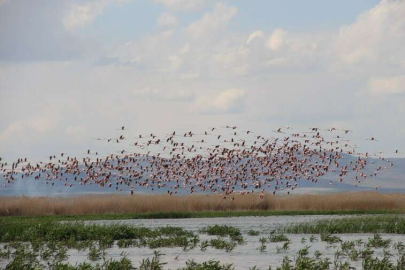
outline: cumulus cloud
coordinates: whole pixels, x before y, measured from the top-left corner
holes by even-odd
[[[246,34],[240,33],[226,34],[225,29],[237,14],[237,8],[218,2],[211,11],[204,13],[201,18],[189,24],[183,32],[167,31],[147,36],[138,41],[133,41],[118,47],[114,53],[122,63],[134,63],[148,70],[168,72],[178,72],[179,76],[188,77],[184,74],[192,74],[200,77],[225,77],[253,75],[263,74],[270,70],[282,69],[283,71],[300,69],[311,70],[327,70],[333,72],[347,70],[366,73],[372,70],[376,76],[379,71],[405,67],[405,50],[401,44],[405,44],[405,16],[404,1],[383,1],[373,8],[361,14],[353,24],[341,27],[339,31],[317,32],[291,32],[281,28],[277,28],[268,33],[259,30]],[[158,20],[159,26],[176,24],[176,19],[169,13],[164,13]],[[189,44],[188,53],[181,53],[181,44]],[[374,65],[361,65],[367,63]],[[383,73],[389,75],[389,71]]]
[[[255,31],[250,34],[246,42],[248,44],[252,43],[253,40],[258,39],[264,38],[264,34],[265,35],[263,31],[259,30],[260,31]]]
[[[172,27],[176,25],[177,23],[177,18],[169,13],[168,12],[164,12],[157,20],[157,25],[160,27]]]
[[[186,29],[186,33],[192,37],[196,39],[204,39],[209,35],[223,29],[227,25],[230,20],[236,16],[237,12],[237,8],[228,6],[222,3],[217,3],[215,6],[213,11],[205,13],[201,19],[190,24]]]
[[[106,1],[96,1],[80,5],[81,4],[74,4],[72,5],[68,14],[63,20],[63,24],[67,29],[71,30],[90,23],[94,21],[94,19],[102,13],[104,9],[108,2]]]
[[[334,52],[336,56],[337,65],[341,67],[367,67],[367,71],[371,67],[379,67],[378,63],[382,64],[387,67],[394,65],[405,67],[405,47],[402,45],[405,44],[405,1],[387,0],[383,0],[373,8],[361,14],[353,24],[341,27],[334,43]],[[374,66],[370,66],[373,62]]]
[[[175,11],[194,11],[199,9],[204,6],[205,2],[205,0],[155,0],[155,2],[163,5],[166,7]]]
[[[174,34],[173,30],[166,30],[153,35],[149,35],[138,41],[131,41],[120,45],[112,49],[108,56],[110,60],[129,65],[133,65],[156,71],[162,71],[168,68],[168,57],[172,52],[172,48],[170,45],[170,40]]]
[[[245,107],[247,93],[243,90],[237,89],[229,89],[221,92],[215,95],[204,95],[197,98],[193,105],[193,109],[198,112],[204,113],[215,114],[238,113],[243,111]]]
[[[405,76],[395,76],[393,77],[387,77],[373,78],[369,80],[368,85],[368,90],[369,90],[371,94],[379,95],[383,95],[396,94],[405,93]]]
[[[228,76],[246,75],[250,71],[251,65],[251,59],[248,59],[252,56],[252,52],[246,47],[242,45],[238,46],[234,46],[218,47],[212,57],[212,70],[214,75],[214,72],[218,74],[214,76]]]
[[[275,29],[272,34],[269,38],[266,44],[267,47],[272,50],[275,51],[279,50],[283,45],[285,43],[285,39],[287,34],[287,32],[281,29]]]
[[[81,27],[93,22],[97,16],[100,16],[108,5],[112,3],[119,3],[130,2],[130,0],[95,0],[82,4],[72,4],[68,13],[63,19],[63,23],[66,29],[71,30]]]
[[[34,9],[31,1],[11,1],[0,9],[0,58],[25,54],[30,59],[38,53],[33,48],[38,48],[41,54],[36,58],[41,64],[28,69],[23,67],[28,63],[18,64],[11,68],[0,65],[0,80],[6,96],[0,100],[8,122],[0,123],[0,148],[12,153],[23,153],[26,145],[17,148],[20,138],[30,139],[27,134],[38,134],[35,141],[52,141],[60,137],[80,137],[91,138],[93,134],[101,134],[116,129],[116,121],[134,123],[142,130],[155,129],[163,132],[176,126],[208,124],[231,120],[242,126],[248,125],[265,126],[261,120],[265,116],[268,123],[330,126],[332,121],[342,121],[348,126],[357,126],[369,130],[371,126],[381,126],[372,131],[395,129],[397,143],[403,141],[402,131],[387,122],[388,116],[395,116],[393,122],[400,122],[404,120],[403,97],[404,77],[405,58],[404,39],[404,1],[383,1],[357,18],[352,24],[333,30],[319,32],[295,31],[286,28],[267,31],[241,32],[234,28],[224,31],[237,15],[237,8],[219,3],[180,31],[175,27],[178,23],[174,11],[193,10],[189,5],[195,5],[198,1],[155,0],[171,9],[157,17],[153,32],[122,44],[115,45],[117,40],[108,43],[107,51],[97,65],[84,56],[81,61],[65,61],[72,59],[66,51],[77,44],[73,30],[86,25],[108,10],[108,5],[118,2],[111,0],[85,0],[75,1],[81,8],[68,5],[73,2],[39,0],[41,9]],[[33,111],[42,111],[50,96],[55,99],[51,102],[63,107],[69,98],[77,107],[63,109],[59,126],[25,117]],[[341,76],[341,70],[349,68],[362,73],[358,76]],[[228,89],[230,82],[238,89],[204,93],[208,89]],[[46,61],[53,58],[48,55],[59,57],[59,68]],[[53,149],[49,146],[42,146],[36,146],[40,154]],[[11,31],[8,26],[10,21],[20,26]],[[368,89],[367,95],[357,94],[358,89]],[[46,97],[33,103],[31,96]],[[373,98],[372,95],[385,95],[384,98]],[[193,117],[183,111],[194,111]],[[371,111],[379,112],[376,119]],[[239,89],[249,89],[249,97],[245,91]],[[156,122],[165,122],[157,127]],[[113,96],[110,89],[116,89]]]

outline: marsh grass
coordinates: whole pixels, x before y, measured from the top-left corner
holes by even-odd
[[[379,248],[388,248],[391,244],[391,239],[383,239],[380,234],[376,234],[371,238],[369,238],[367,245],[368,247]]]
[[[361,260],[362,268],[369,270],[396,270],[405,269],[405,255],[401,253],[404,249],[404,245],[401,241],[395,243],[376,234],[365,241],[353,240],[342,241],[331,234],[320,235],[322,241],[336,242],[333,259],[326,257],[319,251],[311,251],[311,245],[304,246],[295,254],[291,254],[292,258],[285,256],[280,266],[275,268],[269,267],[263,269],[290,270],[322,270],[330,269],[349,270],[354,269],[351,265],[352,261]],[[107,260],[104,248],[94,240],[88,241],[89,245],[88,259],[96,262],[89,263],[85,262],[78,265],[73,265],[63,262],[66,258],[66,248],[63,243],[55,240],[44,243],[36,242],[26,243],[13,241],[2,247],[2,256],[10,261],[5,269],[30,269],[34,270],[45,269],[70,270],[127,270],[131,269],[146,270],[164,270],[167,263],[161,260],[162,255],[159,251],[155,251],[152,257],[141,260],[138,267],[134,267],[129,259],[122,253],[123,258],[116,260]],[[211,235],[217,236],[217,238],[201,242],[202,246],[221,249],[231,253],[237,242],[230,239],[231,235],[239,233],[232,227],[228,226],[206,227],[206,232],[211,231]],[[190,259],[183,268],[177,270],[229,270],[234,269],[233,264],[223,264],[219,261],[214,260],[198,263]],[[175,237],[185,237],[186,232],[176,227],[165,227],[150,231],[149,236],[157,239]],[[284,247],[277,247],[277,253],[284,252],[289,249],[290,241],[284,241]],[[261,237],[258,241],[263,245],[271,241],[268,237]],[[383,247],[383,254],[375,257],[375,251]],[[132,244],[125,238],[121,240],[123,246]],[[49,253],[46,259],[42,258],[42,253]],[[109,237],[103,240],[108,243],[111,241]],[[248,269],[260,269],[256,266],[252,266]],[[283,238],[273,233],[273,237]],[[395,259],[393,253],[398,253]],[[138,240],[144,241],[145,237]]]
[[[134,269],[155,270],[164,269],[165,263],[160,259],[161,255],[158,251],[152,257],[141,261],[138,268],[134,267],[129,260],[124,257],[119,260],[106,260],[106,249],[116,244],[119,248],[134,247],[144,248],[180,247],[184,250],[189,250],[199,245],[202,251],[208,248],[219,249],[232,252],[238,244],[243,244],[244,239],[240,229],[232,226],[220,225],[208,226],[199,231],[215,238],[201,242],[197,233],[178,227],[162,227],[153,229],[122,224],[114,224],[104,225],[80,222],[59,222],[43,219],[26,218],[28,219],[0,219],[0,242],[8,242],[0,249],[0,258],[10,261],[7,269],[66,269],[70,270],[79,269],[93,270],[110,269]],[[280,270],[290,270],[351,269],[352,261],[361,261],[364,269],[374,270],[381,269],[392,270],[405,269],[405,244],[401,242],[394,242],[378,233],[405,233],[405,217],[396,215],[370,216],[323,220],[295,224],[273,231],[269,235],[259,238],[258,252],[274,252],[274,249],[266,248],[266,243],[274,242],[281,243],[276,246],[277,253],[287,253],[293,243],[282,233],[309,233],[305,240],[309,245],[303,248],[293,255],[292,259],[286,256],[280,267],[274,268]],[[233,269],[233,265],[224,265],[217,261],[211,261],[199,263],[190,260],[183,269],[191,270],[210,269],[214,270]],[[91,264],[85,263],[73,266],[65,262],[67,257],[67,252],[69,248],[86,250]],[[319,240],[327,242],[333,248],[335,253],[332,261],[316,251],[311,256],[311,243]],[[353,240],[343,241],[336,233],[375,233],[366,240]],[[257,269],[253,265],[250,269]]]
[[[171,218],[182,217],[187,217],[187,213],[239,211],[270,211],[274,212],[293,211],[368,211],[392,211],[405,212],[405,194],[380,194],[373,192],[359,192],[357,193],[343,193],[316,195],[283,195],[275,196],[268,194],[263,199],[259,199],[259,194],[233,195],[234,200],[226,199],[217,195],[192,195],[180,196],[158,195],[137,195],[133,196],[123,195],[91,195],[71,197],[0,197],[0,216],[37,216],[70,215],[132,214],[153,213],[172,213]]]
[[[190,260],[186,262],[186,267],[177,269],[180,270],[232,270],[235,268],[231,265],[233,264],[222,264],[218,261],[212,260],[206,262],[198,263],[192,260]]]
[[[256,230],[251,229],[246,233],[250,236],[256,236],[260,235],[260,231],[256,231]]]
[[[237,245],[238,244],[233,241],[228,241],[220,237],[218,237],[218,238],[210,240],[210,246],[216,249],[222,249],[228,252],[232,251]]]
[[[220,236],[216,239],[207,240],[203,241],[200,245],[201,251],[205,251],[207,247],[211,246],[213,248],[218,249],[222,249],[228,252],[232,251],[238,244],[241,245],[245,243],[245,241],[240,230],[240,229],[231,226],[223,225],[216,225],[212,226],[208,226],[203,228],[199,230],[200,233],[204,233],[213,236]],[[229,237],[230,241],[223,238],[224,237]]]
[[[324,233],[322,234],[321,235],[321,241],[324,241],[328,243],[328,244],[332,244],[340,242],[342,242],[341,238],[335,235],[333,235],[328,233]]]
[[[120,224],[104,225],[99,225],[93,224],[87,225],[82,222],[67,223],[55,222],[47,222],[43,223],[32,221],[24,222],[2,222],[0,228],[0,242],[29,242],[35,251],[44,246],[41,256],[44,259],[55,255],[55,251],[60,251],[61,247],[74,248],[81,250],[89,248],[92,255],[88,258],[99,258],[100,256],[91,256],[98,254],[104,249],[112,247],[116,240],[118,247],[127,247],[131,246],[142,247],[148,247],[152,249],[164,247],[181,247],[185,250],[191,249],[195,247],[199,241],[198,235],[178,227],[162,227],[153,229]]]
[[[287,251],[290,247],[291,242],[289,241],[285,241],[287,242],[284,242],[283,246],[279,247],[280,246],[276,246],[276,249],[277,253],[284,252],[282,251]]]
[[[242,234],[241,233],[240,229],[237,228],[232,226],[222,225],[214,225],[212,226],[208,226],[200,230],[201,233],[205,233],[209,235],[226,236],[230,236],[230,237],[234,236],[238,236]]]
[[[316,233],[317,234],[321,234],[321,240],[334,243],[333,239],[327,239],[331,234],[350,233],[382,233],[405,234],[405,217],[396,215],[379,215],[377,216],[370,216],[352,217],[336,219],[329,219],[317,220],[317,221],[292,224],[279,229],[280,230],[286,233],[299,234],[299,233],[310,234]]]
[[[280,242],[289,241],[289,238],[283,234],[271,234],[268,239],[269,239],[269,242]]]

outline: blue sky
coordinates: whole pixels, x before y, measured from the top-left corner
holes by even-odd
[[[361,145],[365,151],[382,151],[390,157],[396,149],[405,152],[405,51],[405,1],[395,0],[284,1],[262,0],[86,0],[58,1],[0,0],[0,108],[2,117],[0,121],[0,156],[8,160],[25,156],[39,161],[50,153],[69,152],[77,156],[94,143],[90,138],[114,136],[117,127],[127,125],[136,134],[155,132],[165,134],[173,130],[202,130],[210,126],[235,125],[270,136],[276,127],[289,125],[303,131],[311,126],[345,128],[353,130],[353,144]],[[371,137],[379,138],[378,144],[365,141]],[[103,149],[106,153],[117,149]]]

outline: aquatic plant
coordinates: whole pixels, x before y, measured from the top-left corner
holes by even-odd
[[[309,242],[314,242],[318,241],[318,237],[314,236],[316,235],[311,235],[309,239],[311,241]]]
[[[280,247],[276,246],[276,249],[277,253],[281,253],[280,252],[288,250],[290,247],[290,245],[291,241],[287,241],[282,245],[284,246]]]
[[[404,246],[403,242],[399,241],[393,245],[394,249],[395,249],[399,252],[398,253],[402,254],[405,250],[405,244]]]
[[[374,234],[373,238],[369,238],[367,243],[366,246],[371,247],[378,248],[382,248],[380,247],[386,248],[390,246],[391,242],[391,240],[389,239],[384,240],[381,236],[380,234]]]
[[[200,230],[201,233],[205,233],[209,235],[226,236],[231,236],[229,237],[235,236],[239,236],[241,235],[241,231],[238,228],[230,226],[224,225],[215,225],[213,226],[209,226],[204,228]]]
[[[88,257],[89,260],[94,261],[101,259],[102,251],[100,248],[95,245],[92,245],[89,250]]]
[[[386,233],[405,234],[405,219],[403,216],[391,215],[379,215],[375,216],[364,216],[344,218],[320,220],[289,225],[279,229],[281,231],[285,233],[291,233],[295,234],[304,233],[334,234],[345,233]]]
[[[236,246],[236,243],[232,241],[227,241],[221,238],[216,238],[218,239],[211,239],[210,242],[210,246],[216,249],[223,249],[227,252],[229,252],[233,250]]]
[[[186,267],[177,269],[180,270],[233,270],[234,268],[232,264],[222,264],[218,261],[213,260],[207,261],[209,262],[198,263],[193,260],[190,260],[186,262]]]
[[[347,252],[354,248],[355,246],[355,242],[353,241],[343,241],[341,244],[341,248],[343,252]]]
[[[275,234],[271,234],[269,237],[269,241],[272,242],[280,242],[289,241],[289,238],[283,234],[278,234],[280,235]]]
[[[325,233],[321,234],[321,241],[327,242],[328,244],[339,243],[337,242],[342,242],[341,238],[335,235],[333,235],[328,233]]]
[[[376,257],[374,258],[370,257],[366,257],[362,264],[363,269],[372,270],[377,270],[381,269],[385,270],[386,269],[388,270],[395,269],[394,264],[388,259],[390,258],[385,257],[381,259],[380,259]]]
[[[252,229],[250,229],[247,234],[250,236],[256,236],[260,235],[260,232]]]
[[[151,260],[150,258],[144,259],[140,262],[140,264],[139,268],[135,268],[135,269],[140,270],[162,270],[164,265],[168,263],[164,262],[161,262],[159,257],[165,254],[162,254],[158,251],[154,251],[154,255]]]

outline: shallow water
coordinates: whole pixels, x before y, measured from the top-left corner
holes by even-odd
[[[198,233],[198,230],[209,225],[228,225],[236,227],[240,229],[245,239],[246,243],[242,245],[238,245],[235,249],[229,252],[208,247],[206,251],[200,251],[199,243],[195,249],[183,252],[182,248],[163,248],[155,249],[131,247],[132,248],[118,248],[116,244],[112,248],[106,249],[109,258],[120,259],[124,253],[132,261],[134,266],[138,266],[141,260],[147,258],[152,258],[154,249],[162,252],[161,261],[166,262],[165,269],[175,269],[185,266],[187,260],[193,260],[200,262],[211,260],[218,260],[222,263],[232,263],[235,269],[249,269],[249,267],[256,266],[266,270],[270,265],[274,269],[281,264],[284,256],[288,256],[293,260],[298,251],[306,246],[310,246],[310,256],[312,257],[315,251],[319,250],[323,254],[322,258],[328,257],[333,264],[334,258],[334,254],[341,244],[329,245],[325,242],[320,242],[320,236],[316,234],[318,241],[314,242],[310,242],[309,237],[312,235],[298,234],[285,234],[291,241],[289,250],[277,253],[276,246],[281,247],[284,242],[276,243],[266,243],[266,249],[263,253],[259,251],[260,244],[259,237],[268,237],[270,232],[278,227],[294,223],[313,221],[321,219],[340,218],[344,216],[311,216],[288,216],[254,217],[212,218],[181,219],[137,220],[91,221],[86,223],[105,224],[111,224],[115,223],[128,224],[152,228],[168,226],[173,226],[180,227]],[[87,257],[88,251],[68,250],[69,257],[68,262],[74,265],[85,261],[89,262]],[[339,234],[338,236],[344,241],[361,239],[365,242],[374,235],[372,234]],[[405,235],[385,234],[380,234],[385,239],[390,238],[393,243],[399,241],[405,242]],[[392,261],[395,263],[399,253],[390,246],[389,251],[393,254]],[[217,236],[209,236],[205,234],[199,234],[200,238],[200,244],[203,240],[217,238]],[[362,269],[361,264],[361,258],[357,261],[351,261],[350,264],[358,269]],[[247,233],[250,229],[260,231],[260,236],[248,236]],[[381,257],[383,253],[383,249],[376,249],[375,256]],[[0,260],[0,267],[5,267],[6,262]],[[307,238],[305,244],[301,241],[303,237]],[[103,263],[101,260],[95,262]]]
[[[334,255],[340,244],[331,246],[324,242],[319,241],[315,242],[310,242],[308,238],[312,235],[295,235],[285,234],[291,241],[290,249],[281,253],[277,253],[276,246],[282,247],[283,243],[266,243],[267,248],[263,253],[258,250],[260,245],[259,238],[266,235],[254,236],[250,236],[244,235],[246,242],[244,245],[238,245],[235,249],[230,252],[209,248],[205,251],[201,251],[198,246],[194,249],[186,252],[179,248],[162,248],[158,249],[163,255],[160,260],[167,263],[164,268],[175,269],[185,266],[188,260],[193,260],[200,262],[211,260],[218,260],[222,263],[232,263],[235,269],[247,269],[255,265],[263,269],[267,269],[269,265],[275,268],[281,265],[284,256],[289,256],[292,260],[299,250],[306,246],[310,246],[310,256],[313,256],[314,252],[318,250],[323,254],[323,258],[328,257],[333,264],[334,259]],[[142,259],[151,258],[154,250],[147,248],[119,248],[116,246],[106,250],[109,258],[120,259],[123,251],[126,255],[133,263],[137,267]],[[87,252],[79,252],[71,250],[69,253],[70,256],[68,261],[73,264],[88,261],[87,256]],[[344,241],[361,239],[365,241],[374,235],[370,234],[345,234],[339,236]],[[384,239],[390,238],[394,242],[401,241],[405,241],[405,235],[399,235],[381,234]],[[349,263],[357,269],[362,269],[361,264],[361,259]],[[389,249],[393,255],[392,262],[396,261],[397,250]],[[382,257],[383,249],[376,249],[375,256]],[[200,235],[201,240],[216,238]],[[307,243],[300,243],[303,236],[307,239]]]

